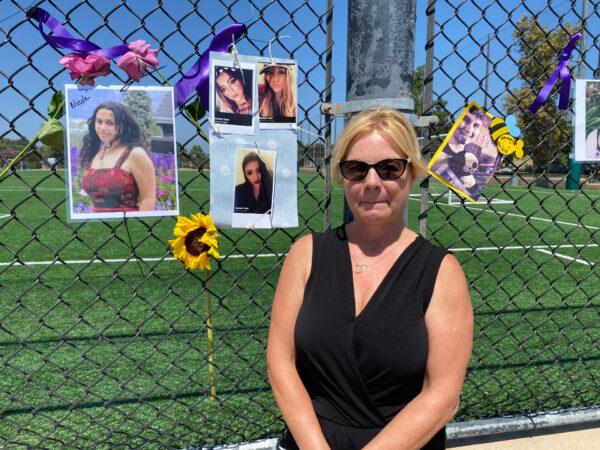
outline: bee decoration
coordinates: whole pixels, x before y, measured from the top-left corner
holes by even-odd
[[[491,122],[489,129],[490,135],[496,145],[499,152],[505,155],[509,155],[514,152],[517,158],[522,158],[524,154],[523,149],[524,143],[522,139],[517,139],[520,135],[521,131],[516,125],[516,116],[510,115],[504,120],[500,118],[494,118]]]

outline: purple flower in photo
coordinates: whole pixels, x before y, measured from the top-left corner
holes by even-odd
[[[84,202],[80,200],[81,201],[78,201],[74,207],[74,212],[79,213],[84,212],[85,206]]]
[[[73,177],[77,177],[79,173],[79,149],[75,146],[74,146],[70,148],[70,156],[71,172],[71,176]]]
[[[160,181],[164,183],[172,183],[173,181],[173,177],[170,175],[163,175],[160,177]]]
[[[151,153],[151,159],[158,173],[161,170],[167,171],[173,169],[174,169],[175,158],[172,153]]]
[[[165,203],[165,205],[168,209],[172,209],[173,204],[171,200],[169,199],[167,199]]]

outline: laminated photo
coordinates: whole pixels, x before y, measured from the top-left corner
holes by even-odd
[[[258,83],[260,128],[267,129],[283,129],[294,128],[297,121],[297,62],[283,62],[281,59],[258,63]]]
[[[116,86],[85,88],[75,85],[65,85],[66,116],[68,213],[71,220],[78,220],[179,215],[179,211],[173,87]]]
[[[232,222],[232,227],[251,228],[270,228],[273,203],[275,166],[276,160],[276,153],[272,151],[246,148],[238,148],[236,152],[234,202]]]
[[[497,169],[503,157],[490,135],[489,129],[493,118],[473,101],[461,114],[446,138],[428,164],[429,173],[445,185],[471,202],[476,202],[486,185]]]
[[[600,162],[600,80],[584,80],[576,79],[575,96],[575,149],[574,160],[577,162]]]
[[[211,119],[213,126],[219,133],[236,134],[254,134],[254,126],[256,119],[257,101],[255,76],[256,64],[241,62],[237,65],[230,54],[211,53],[210,74],[210,82],[209,86]]]

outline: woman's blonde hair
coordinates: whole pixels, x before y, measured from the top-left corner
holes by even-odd
[[[409,157],[411,162],[408,167],[412,180],[426,176],[427,172],[426,166],[422,159],[419,145],[413,128],[405,117],[397,110],[380,108],[363,111],[353,117],[337,140],[332,157],[333,175],[335,182],[342,183],[342,178],[339,168],[339,161],[345,160],[350,149],[357,139],[374,131],[378,131],[399,155],[401,151]]]
[[[296,117],[296,82],[293,65],[287,65],[285,66],[278,66],[286,69],[286,81],[282,94],[280,102],[277,102],[276,96],[270,87],[265,76],[264,80],[265,84],[265,91],[259,106],[259,113],[261,117],[274,117],[277,108],[283,117]]]

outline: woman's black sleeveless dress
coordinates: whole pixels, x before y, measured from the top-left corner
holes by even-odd
[[[431,244],[420,236],[405,249],[395,262],[361,313],[355,318],[353,274],[345,229],[341,227],[321,234],[313,234],[313,249],[312,268],[305,289],[303,302],[296,321],[295,336],[297,370],[311,398],[324,435],[332,450],[349,450],[362,448],[408,403],[421,392],[428,353],[428,339],[424,318],[433,290],[439,267],[446,251]],[[445,449],[445,429],[441,429],[423,449]],[[287,450],[298,448],[288,430],[280,445]]]

